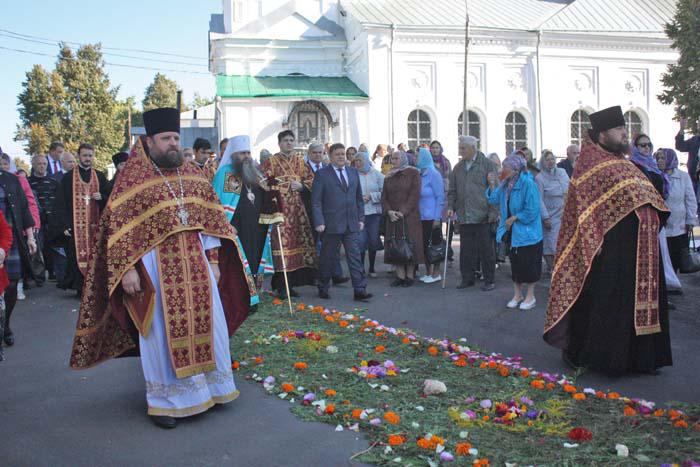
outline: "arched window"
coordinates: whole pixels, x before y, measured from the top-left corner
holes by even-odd
[[[644,132],[643,125],[641,118],[635,111],[627,111],[624,115],[625,120],[629,139],[633,139],[635,136],[640,134]]]
[[[468,111],[467,118],[467,135],[475,137],[478,141],[480,147],[481,124],[479,116],[476,112]],[[458,136],[462,135],[463,121],[463,112],[459,114],[458,123]]]
[[[314,141],[324,143],[329,141],[330,114],[328,110],[322,103],[315,101],[304,101],[294,105],[289,117],[289,128],[296,134],[296,144],[299,146],[306,146]]]
[[[430,144],[431,138],[431,120],[429,114],[426,112],[418,109],[412,111],[409,115],[407,124],[408,132],[408,144],[410,149],[415,149],[423,143]]]
[[[585,110],[577,110],[571,115],[570,122],[570,143],[572,144],[581,145],[588,129],[592,127],[590,122],[589,115]]]
[[[516,148],[526,147],[528,143],[527,138],[527,122],[524,116],[520,112],[514,111],[508,114],[505,120],[505,131],[506,151],[506,155],[510,155]]]

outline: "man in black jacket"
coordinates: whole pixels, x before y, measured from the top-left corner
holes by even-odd
[[[32,175],[28,177],[28,181],[33,191],[36,193],[37,201],[40,207],[41,219],[41,228],[38,234],[38,245],[43,254],[46,267],[49,273],[49,280],[55,280],[55,276],[53,256],[55,254],[50,245],[48,228],[53,216],[53,209],[56,193],[59,183],[56,179],[48,174],[48,161],[46,157],[42,155],[37,155],[32,158]]]

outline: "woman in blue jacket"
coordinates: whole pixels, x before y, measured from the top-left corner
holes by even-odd
[[[528,173],[526,161],[519,155],[514,153],[503,161],[503,170],[501,174],[502,183],[498,186],[495,174],[489,176],[489,187],[486,192],[490,204],[500,205],[501,217],[497,232],[497,241],[509,244],[508,249],[514,286],[514,296],[506,306],[512,309],[518,307],[522,310],[529,310],[535,307],[534,285],[540,279],[542,266],[543,235],[540,214],[540,198],[537,186],[532,176]],[[527,289],[526,295],[523,299],[522,290],[525,285]]]
[[[435,167],[430,149],[420,147],[416,167],[421,172],[421,191],[419,205],[423,234],[423,243],[426,259],[425,265],[427,274],[418,279],[427,284],[442,281],[440,263],[429,263],[427,251],[429,244],[437,245],[442,244],[441,218],[445,203],[445,197],[444,182],[442,176]]]

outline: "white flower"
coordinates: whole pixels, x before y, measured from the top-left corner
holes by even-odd
[[[402,462],[402,458],[400,457],[398,457],[391,460],[395,463],[400,463]]]
[[[387,445],[384,450],[384,454],[386,455],[394,451],[393,450],[389,445]]]
[[[615,448],[617,453],[617,456],[622,457],[628,457],[629,455],[629,451],[628,447],[622,444],[616,444]]]
[[[476,448],[472,448],[467,452],[472,456],[477,456],[478,454],[478,450]]]
[[[342,425],[338,424],[335,429],[336,432],[342,432],[344,429]]]
[[[417,429],[420,427],[420,424],[416,422],[412,422],[411,424],[412,428]]]
[[[434,380],[428,379],[423,382],[423,393],[426,395],[434,395],[441,394],[447,392],[447,388],[445,384],[438,380]]]
[[[459,433],[459,437],[462,439],[467,439],[469,435],[468,431],[462,431]]]
[[[330,345],[326,347],[326,352],[329,353],[333,354],[338,353],[338,349],[336,346]]]
[[[416,406],[415,409],[416,410],[420,412],[422,412],[426,409],[422,406]]]
[[[385,385],[381,385],[380,388],[381,391],[388,391],[390,390],[389,386]]]
[[[575,448],[579,446],[577,443],[565,443],[562,445],[566,448]]]

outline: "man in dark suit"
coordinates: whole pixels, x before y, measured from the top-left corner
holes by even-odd
[[[331,164],[316,173],[312,188],[312,209],[315,229],[322,237],[320,260],[319,297],[325,299],[330,298],[328,293],[333,267],[338,258],[339,246],[343,244],[350,273],[356,301],[367,301],[372,295],[366,292],[366,281],[360,256],[359,245],[359,233],[364,227],[364,204],[359,177],[357,170],[346,166],[345,146],[337,142],[329,148],[329,155]]]
[[[61,161],[61,158],[65,150],[63,143],[56,141],[51,143],[49,147],[49,151],[47,157],[47,174],[52,177],[56,179],[61,179],[63,173],[63,169]]]
[[[329,164],[323,162],[324,150],[324,145],[320,143],[311,143],[308,148],[306,163],[312,173],[316,176],[317,172],[323,168],[328,166]],[[333,285],[339,285],[347,282],[351,279],[343,276],[343,272],[339,256],[333,267],[332,274],[332,281]],[[310,193],[307,197],[303,193],[302,195],[309,218],[313,217],[311,206],[311,200]],[[321,247],[321,236],[318,232],[314,231],[314,237],[318,256],[320,257]]]

